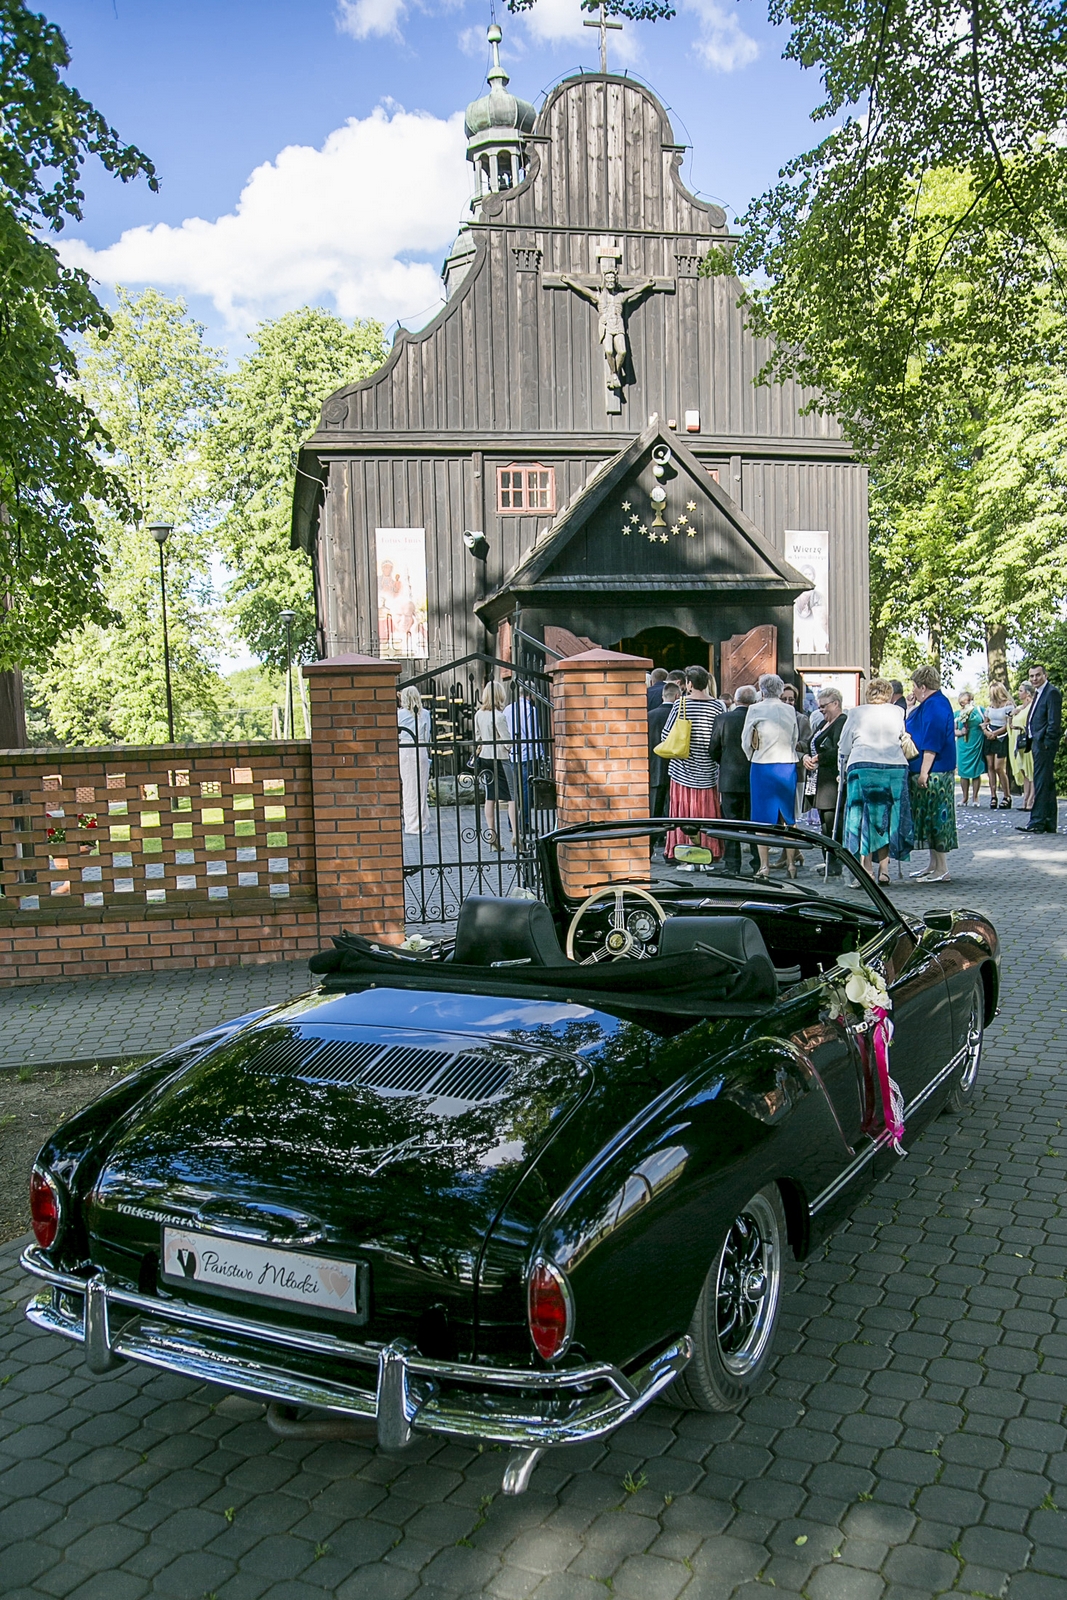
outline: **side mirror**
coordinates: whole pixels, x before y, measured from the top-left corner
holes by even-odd
[[[924,913],[923,922],[926,928],[932,931],[944,933],[951,933],[954,921],[954,915],[950,910],[932,909]]]

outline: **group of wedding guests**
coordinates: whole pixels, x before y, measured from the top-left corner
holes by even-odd
[[[929,862],[910,876],[922,882],[948,882],[947,854],[957,846],[955,815],[956,736],[955,716],[933,665],[916,669],[907,698],[899,684],[877,677],[867,684],[864,704],[845,712],[839,691],[822,689],[812,716],[798,706],[795,689],[776,674],[761,675],[757,688],[739,688],[732,710],[716,695],[714,682],[705,667],[688,667],[676,689],[663,685],[650,737],[664,740],[683,711],[691,725],[688,757],[670,759],[653,800],[653,814],[680,819],[740,818],[769,824],[790,823],[817,810],[823,833],[840,838],[879,882],[889,882],[889,860],[907,860],[915,847],[929,850]],[[740,871],[740,846],[702,837],[726,871]],[[773,866],[783,866],[793,878],[800,868],[800,852],[787,848]],[[769,848],[759,845],[754,876],[767,880],[772,866]],[[679,828],[666,834],[665,857],[672,860],[677,846],[691,842]],[[831,874],[841,869],[831,860],[821,869]]]
[[[1025,731],[1035,692],[1027,680],[1018,689],[1018,703],[1013,703],[1007,688],[997,681],[989,685],[987,706],[979,707],[970,691],[962,691],[958,697],[956,724],[958,763],[963,805],[979,806],[982,777],[988,777],[990,809],[1012,809],[1011,779],[1022,791],[1021,808],[1029,811],[1033,795],[1033,752],[1026,747]]]
[[[1013,701],[1007,688],[997,681],[989,685],[987,707],[978,707],[970,691],[962,691],[955,721],[963,804],[978,806],[982,776],[988,776],[990,809],[1012,808],[1011,783],[1021,790],[1020,808],[1030,813],[1030,821],[1017,831],[1032,833],[1057,832],[1058,814],[1054,765],[1062,734],[1062,691],[1049,681],[1044,665],[1033,664],[1017,691],[1017,701]]]

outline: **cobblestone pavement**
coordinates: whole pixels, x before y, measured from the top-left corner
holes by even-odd
[[[157,972],[55,982],[0,990],[0,1068],[114,1061],[158,1053],[222,1021],[254,1009],[287,1001],[311,986],[306,957],[298,961],[219,968],[206,971]]]
[[[603,1445],[547,1456],[520,1499],[499,1495],[502,1454],[422,1442],[398,1458],[352,1444],[281,1442],[266,1429],[261,1406],[175,1377],[130,1368],[93,1380],[76,1349],[27,1329],[18,1309],[25,1294],[10,1249],[0,1259],[0,1592],[9,1597],[321,1600],[450,1600],[470,1596],[547,1600],[726,1600],[785,1591],[816,1600],[922,1600],[942,1593],[1048,1600],[1067,1595],[1067,1240],[1060,1215],[1067,1151],[1064,1081],[1067,837],[1019,839],[1014,814],[968,813],[950,889],[896,888],[901,904],[968,903],[994,912],[1005,944],[1003,1012],[989,1035],[981,1094],[961,1118],[940,1117],[844,1229],[797,1274],[772,1382],[739,1416],[687,1415],[661,1403]]]

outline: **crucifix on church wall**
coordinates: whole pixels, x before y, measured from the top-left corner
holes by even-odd
[[[605,409],[610,414],[621,413],[624,370],[630,354],[626,318],[626,308],[650,293],[674,293],[676,279],[667,277],[625,278],[619,272],[619,250],[598,250],[599,276],[542,273],[542,286],[549,289],[564,288],[574,292],[594,306],[598,313],[598,337],[605,359]]]

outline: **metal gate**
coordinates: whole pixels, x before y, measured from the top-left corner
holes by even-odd
[[[408,932],[431,931],[454,922],[465,897],[482,894],[542,898],[536,840],[556,826],[550,679],[527,659],[506,662],[486,654],[476,653],[406,679],[400,685],[400,762],[402,789],[405,914]],[[480,738],[477,714],[492,709],[494,718],[482,717]],[[405,690],[417,690],[422,710]]]

